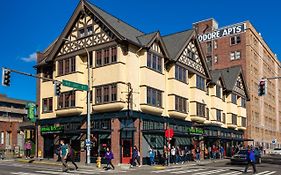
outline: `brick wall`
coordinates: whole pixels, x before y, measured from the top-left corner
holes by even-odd
[[[2,146],[0,143],[0,149],[5,149],[6,141],[6,136],[7,132],[11,132],[11,147],[12,145],[11,149],[13,149],[17,144],[17,136],[19,127],[19,123],[17,122],[0,122],[0,132],[4,132],[4,143]]]
[[[121,162],[120,157],[120,130],[119,132],[120,126],[120,121],[117,119],[115,118],[111,120],[111,125],[113,132],[112,130],[111,137],[111,149],[114,155],[114,158],[112,162],[114,164],[119,164],[117,163]]]

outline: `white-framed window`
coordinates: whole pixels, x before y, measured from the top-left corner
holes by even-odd
[[[4,132],[2,131],[0,135],[0,144],[4,144]]]
[[[214,49],[217,49],[218,48],[218,44],[216,39],[214,42]]]
[[[218,56],[216,54],[214,57],[214,63],[217,63],[218,61]]]
[[[234,52],[230,52],[230,60],[237,60],[241,58],[241,52],[239,51],[232,51]]]
[[[6,146],[10,146],[11,144],[11,132],[9,131],[7,132],[6,133]]]

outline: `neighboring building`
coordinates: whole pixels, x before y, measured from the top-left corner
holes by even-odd
[[[25,141],[30,139],[35,144],[35,126],[27,120],[27,114],[26,105],[29,101],[15,99],[7,97],[6,95],[0,94],[0,152],[6,152],[6,156],[13,156],[14,152],[17,155],[23,155],[24,145]]]
[[[234,67],[216,71],[210,74],[194,30],[188,30],[161,37],[159,32],[145,34],[86,1],[81,1],[60,36],[42,53],[38,53],[38,62],[36,66],[38,75],[55,79],[59,81],[67,80],[87,85],[87,55],[84,48],[90,52],[91,111],[91,129],[93,145],[91,155],[93,162],[98,155],[103,156],[106,145],[112,148],[114,155],[114,163],[127,163],[131,160],[132,148],[135,145],[139,147],[144,163],[148,154],[149,147],[162,151],[167,141],[164,136],[166,128],[172,128],[176,132],[170,144],[191,149],[197,146],[203,149],[214,144],[221,145],[230,150],[231,146],[243,142],[243,135],[246,128],[246,113],[245,102],[248,98],[241,67]],[[78,160],[85,162],[86,116],[86,92],[62,86],[60,96],[54,96],[54,86],[52,81],[37,80],[37,95],[39,122],[39,150],[42,150],[45,158],[53,158],[60,139],[66,139],[74,149]]]
[[[280,147],[281,135],[281,106],[281,82],[277,79],[267,81],[267,95],[260,97],[258,95],[258,84],[260,79],[264,77],[268,78],[280,76],[280,63],[277,58],[277,57],[271,50],[262,37],[260,33],[258,33],[251,23],[247,21],[220,28],[218,28],[218,23],[213,19],[207,19],[193,24],[197,31],[199,40],[201,41],[202,50],[206,56],[210,69],[220,69],[238,65],[242,66],[247,85],[248,85],[251,101],[247,103],[247,131],[245,137],[254,139],[256,145],[260,145],[268,149],[275,147]],[[278,140],[276,144],[271,143],[274,139]]]

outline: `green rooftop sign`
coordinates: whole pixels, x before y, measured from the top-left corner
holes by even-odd
[[[86,91],[88,90],[88,85],[81,84],[66,80],[62,80],[62,85],[65,86],[74,88],[79,90]]]

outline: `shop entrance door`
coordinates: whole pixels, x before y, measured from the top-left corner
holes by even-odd
[[[52,135],[47,135],[45,136],[44,137],[44,158],[53,158],[54,156],[54,136]]]
[[[122,163],[129,164],[132,156],[132,139],[122,139]]]

